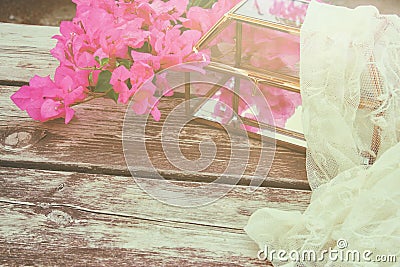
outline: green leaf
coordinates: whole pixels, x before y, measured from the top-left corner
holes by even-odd
[[[143,46],[140,48],[132,49],[138,52],[145,53],[150,53],[152,52],[152,48],[149,42],[145,41],[147,42],[144,42]]]
[[[111,78],[112,74],[110,71],[102,71],[99,75],[97,84],[94,91],[95,92],[103,93],[109,91],[111,88],[112,90],[112,85],[110,83]]]
[[[128,69],[129,70],[131,68],[132,64],[133,64],[131,60],[127,59],[124,59],[120,58],[118,59],[117,60],[118,66],[122,66],[121,65]]]
[[[132,85],[130,79],[129,79],[125,82],[130,90],[131,88],[132,90]]]
[[[102,60],[101,58],[100,65],[102,67],[108,64],[110,60],[109,58],[103,58]]]
[[[100,59],[99,56],[95,56],[95,58],[94,58],[96,62],[101,66],[99,67],[103,67],[108,64],[110,59],[108,58],[104,58]]]
[[[188,6],[189,8],[194,6],[198,6],[204,8],[208,8],[208,9],[212,7],[213,4],[217,2],[217,0],[190,0],[189,2],[189,6]]]
[[[115,103],[117,103],[119,96],[120,95],[113,90],[111,90],[111,91],[107,93],[107,98],[109,98],[113,100],[114,100]]]

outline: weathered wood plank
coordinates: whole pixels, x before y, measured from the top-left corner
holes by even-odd
[[[181,225],[138,220],[121,217],[113,217],[82,212],[67,208],[59,209],[44,209],[36,207],[0,204],[0,219],[2,223],[0,230],[0,265],[5,266],[29,265],[42,266],[117,266],[122,265],[129,266],[256,266],[263,264],[255,256],[257,249],[254,243],[243,233],[235,232],[185,224]]]
[[[0,91],[1,114],[6,114],[0,119],[7,127],[0,130],[3,140],[16,132],[25,132],[32,134],[33,138],[24,151],[2,154],[3,163],[8,166],[14,164],[22,164],[29,167],[67,170],[76,168],[86,172],[97,172],[128,175],[122,154],[121,139],[122,120],[124,112],[124,107],[116,107],[108,102],[104,103],[99,101],[94,105],[86,105],[79,113],[80,119],[74,121],[75,125],[66,127],[59,122],[45,124],[31,123],[24,113],[17,112],[13,104],[9,101],[9,97],[15,88],[3,87]],[[0,36],[2,40],[0,47],[0,79],[8,83],[25,82],[35,74],[46,75],[53,73],[57,64],[55,60],[51,58],[49,51],[56,43],[49,38],[58,32],[58,28],[50,27],[6,24],[0,24]],[[304,155],[295,153],[285,149],[278,149],[274,167],[270,174],[268,185],[282,187],[289,185],[294,188],[308,188],[304,164],[305,160]],[[227,141],[227,136],[221,131],[198,125],[190,124],[182,133],[186,144],[181,145],[184,150],[190,151],[203,140],[205,132],[210,133],[216,141]],[[183,175],[182,179],[187,179],[186,175],[173,168],[171,164],[165,166],[166,159],[159,149],[161,143],[154,139],[160,131],[160,124],[151,124],[149,147],[155,161],[159,162],[158,169],[167,177],[178,177]],[[227,165],[227,155],[229,155],[229,146],[223,145],[219,151],[219,157],[212,166],[202,174],[190,174],[193,181],[203,181],[206,175],[215,179],[215,173],[220,173]],[[245,183],[252,178],[251,173],[258,164],[248,164],[246,176],[241,183]],[[257,160],[257,151],[259,147],[256,142],[252,142],[252,161]],[[168,110],[173,104],[166,101],[163,109]],[[56,155],[52,151],[55,147],[61,152]],[[72,135],[75,142],[68,142]],[[103,127],[106,120],[108,127]],[[42,163],[48,165],[39,167]],[[97,155],[94,160],[93,155]]]
[[[292,210],[304,210],[309,200],[310,192],[281,189],[261,188],[254,192],[249,192],[248,187],[237,186],[223,198],[207,206],[189,209],[176,207],[164,204],[154,199],[141,190],[131,178],[103,175],[6,168],[0,168],[0,222],[0,265],[63,265],[67,264],[105,266],[121,264],[131,266],[174,266],[178,263],[188,266],[259,266],[266,264],[256,259],[257,247],[246,235],[243,230],[250,214],[259,208],[266,206]],[[142,180],[160,188],[165,188],[169,185],[164,181]],[[199,186],[199,183],[177,182],[182,186]],[[215,185],[217,190],[227,185]]]
[[[266,188],[260,188],[254,192],[246,186],[236,186],[224,197],[204,207],[192,208],[181,208],[164,204],[146,193],[136,184],[133,178],[127,177],[69,172],[61,172],[0,167],[0,200],[16,202],[27,202],[42,205],[65,205],[100,212],[98,213],[121,215],[156,221],[187,223],[240,230],[246,225],[249,216],[258,209],[264,207],[271,207],[289,210],[304,210],[309,202],[310,192],[306,191]],[[173,189],[168,181],[164,181],[148,179],[142,179],[141,183],[172,192]],[[183,188],[200,186],[203,183],[185,182],[173,182]],[[214,184],[212,190],[224,190],[228,185]],[[222,216],[220,210],[224,211]]]
[[[54,35],[59,33],[58,27],[37,26],[29,25],[23,25],[0,23],[0,81],[7,84],[9,83],[13,84],[22,82],[26,82],[35,75],[47,76],[48,75],[53,75],[55,69],[58,65],[58,61],[51,56],[50,51],[55,45],[56,41],[50,38]]]
[[[129,175],[122,152],[121,131],[125,108],[102,100],[78,108],[77,118],[66,127],[61,120],[43,124],[34,122],[14,106],[9,99],[16,87],[0,86],[0,166],[10,166],[15,168],[0,167],[0,265],[66,265],[72,262],[77,265],[112,265],[145,266],[160,265],[173,266],[179,265],[214,266],[253,266],[266,264],[255,259],[257,248],[242,230],[250,214],[259,208],[266,206],[294,210],[304,210],[309,200],[309,192],[283,189],[261,188],[255,193],[249,192],[247,187],[237,186],[225,197],[207,206],[194,209],[185,209],[164,205],[140,190]],[[45,75],[52,74],[58,63],[48,54],[55,42],[49,38],[58,32],[58,28],[0,24],[0,81],[4,84],[19,84],[28,81],[34,74]],[[156,168],[164,177],[175,180],[175,184],[188,187],[199,186],[194,181],[211,182],[223,172],[229,160],[230,150],[227,136],[223,131],[191,123],[180,132],[180,143],[184,154],[189,158],[196,158],[200,153],[195,149],[206,136],[212,138],[218,146],[217,159],[208,169],[197,173],[184,173],[167,162],[159,139],[162,123],[150,122],[146,134],[146,140],[151,158]],[[299,188],[308,188],[304,166],[304,155],[278,147],[273,167],[264,186]],[[252,173],[258,165],[259,141],[251,140],[251,161],[245,163],[248,171],[239,184],[247,184],[252,177]],[[180,102],[179,98],[162,102],[160,107],[164,115]],[[149,179],[144,181],[156,187],[167,187],[167,183]]]
[[[18,88],[4,86],[0,86],[0,166],[22,166],[32,168],[56,170],[77,170],[82,172],[129,175],[123,154],[122,143],[122,129],[125,107],[116,105],[110,101],[101,100],[83,105],[77,109],[77,117],[68,125],[64,125],[63,120],[45,123],[38,123],[31,120],[25,113],[18,110],[10,99],[11,94]],[[197,181],[213,181],[225,171],[231,152],[231,148],[228,135],[223,131],[194,123],[190,123],[181,131],[176,124],[176,133],[180,133],[180,144],[185,155],[189,158],[195,158],[199,156],[198,146],[204,138],[211,137],[217,145],[217,156],[213,163],[204,171],[192,173],[183,172],[174,167],[166,158],[162,149],[160,135],[165,117],[181,100],[171,98],[161,102],[160,107],[163,117],[161,122],[149,121],[146,131],[146,143],[150,157],[154,165],[163,176],[170,179]],[[305,168],[305,155],[278,146],[272,168],[263,186],[269,186],[302,189],[308,189]],[[262,145],[260,141],[251,139],[251,156],[249,160],[243,159],[243,164],[246,164],[246,171],[240,183],[247,184],[252,179],[252,175],[259,164],[259,155]],[[144,138],[137,132],[137,140]],[[146,176],[146,169],[142,175]]]

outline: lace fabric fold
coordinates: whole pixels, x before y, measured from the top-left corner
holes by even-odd
[[[339,239],[347,239],[351,248],[361,251],[370,250],[375,254],[390,255],[396,254],[400,260],[400,190],[400,92],[400,18],[396,16],[382,16],[372,5],[351,9],[314,2],[310,4],[301,32],[301,66],[300,75],[303,106],[303,124],[308,147],[307,156],[307,174],[313,193],[310,205],[304,213],[283,211],[267,208],[259,210],[252,215],[245,229],[249,236],[257,242],[262,250],[266,245],[275,250],[297,251],[310,250],[319,251],[329,248],[335,248]],[[303,262],[301,266],[381,266],[372,262],[336,262],[327,259],[319,262]],[[274,266],[297,266],[293,263],[273,261]],[[393,263],[384,266],[397,266]]]
[[[341,251],[337,244],[338,240],[345,240],[349,243],[346,250],[358,251],[360,255],[360,261],[356,258],[346,261],[331,259],[326,255],[322,260],[312,261],[304,260],[300,263],[286,262],[269,258],[275,266],[301,266],[305,267],[326,266],[356,266],[377,267],[382,265],[373,261],[377,255],[395,255],[399,260],[400,254],[400,210],[400,191],[398,190],[400,173],[400,143],[386,152],[371,168],[355,167],[340,174],[329,182],[320,186],[312,195],[311,203],[304,213],[278,210],[267,208],[256,211],[251,217],[245,229],[248,235],[255,240],[262,250],[266,246],[277,251],[282,250],[287,252],[296,251],[300,253],[307,251],[316,251],[317,259],[321,259],[322,251],[331,249]],[[372,262],[368,262],[363,257],[366,251],[372,252],[369,258]],[[387,263],[383,266],[398,266],[398,263]]]
[[[303,121],[308,148],[307,165],[308,178],[313,189],[333,178],[343,171],[356,166],[369,165],[388,149],[396,144],[399,139],[400,109],[399,102],[400,66],[400,20],[398,16],[381,16],[373,6],[365,6],[354,9],[333,6],[312,2],[301,31],[301,66],[300,75],[303,106]]]

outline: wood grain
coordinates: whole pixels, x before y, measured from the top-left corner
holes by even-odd
[[[149,195],[141,189],[145,184],[163,190],[169,191],[174,194],[171,182],[167,181],[148,179],[139,179],[141,187],[136,184],[134,179],[129,177],[92,174],[85,174],[74,172],[61,172],[0,167],[0,199],[8,201],[42,204],[67,205],[93,211],[97,210],[100,213],[120,215],[156,221],[163,221],[196,224],[240,230],[247,224],[248,216],[258,209],[264,207],[281,208],[287,210],[304,210],[309,201],[310,191],[266,188],[260,188],[254,192],[248,186],[236,186],[224,197],[206,206],[194,208],[181,208],[164,204]],[[179,182],[175,181],[172,183],[182,189],[198,187],[204,183],[186,182]],[[213,184],[212,190],[224,192],[228,185],[218,184]],[[222,217],[220,210],[225,210]]]
[[[77,117],[71,125],[66,126],[60,121],[43,124],[32,122],[24,112],[19,112],[9,98],[17,88],[2,86],[0,90],[0,126],[0,142],[4,148],[6,140],[10,140],[20,132],[30,134],[28,144],[18,143],[19,147],[14,147],[8,150],[0,150],[1,159],[3,166],[21,166],[59,170],[79,170],[83,172],[106,173],[124,175],[129,175],[122,152],[121,138],[122,134],[122,126],[125,110],[124,106],[117,106],[106,100],[101,100],[78,108]],[[50,37],[58,32],[58,28],[54,27],[19,25],[0,23],[0,35],[2,42],[0,46],[0,60],[5,64],[0,64],[0,68],[9,68],[0,71],[0,80],[3,84],[25,82],[36,73],[40,75],[48,75],[53,72],[57,64],[50,55],[49,50],[56,44]],[[199,154],[197,147],[205,137],[204,133],[210,135],[219,146],[217,159],[209,168],[201,173],[183,173],[169,164],[162,150],[158,138],[163,123],[150,122],[147,133],[148,147],[158,171],[167,178],[197,181],[214,181],[226,168],[230,153],[230,146],[227,135],[222,131],[192,123],[181,130],[180,145],[188,158],[196,158]],[[278,148],[272,170],[264,186],[286,187],[304,189],[308,189],[305,170],[305,155],[282,148]],[[246,166],[247,170],[240,183],[244,184],[249,183],[256,167],[263,164],[258,164],[261,142],[251,141],[251,162]],[[161,104],[164,116],[180,101],[168,99]],[[264,174],[268,171],[266,166],[260,166],[265,169]],[[53,153],[55,148],[60,153]],[[148,177],[152,173],[147,171]]]
[[[0,38],[1,42],[0,47],[0,82],[8,84],[15,84],[27,82],[35,75],[45,76],[49,75],[53,75],[55,69],[58,65],[58,61],[51,56],[50,51],[56,44],[56,40],[50,38],[54,35],[59,33],[59,29],[54,27],[27,25],[20,25],[4,23],[0,23]]]
[[[131,178],[105,175],[85,174],[73,172],[61,172],[6,168],[0,168],[0,220],[2,224],[0,231],[0,263],[47,265],[63,265],[69,261],[79,264],[95,265],[121,262],[129,265],[129,261],[137,259],[135,266],[153,265],[159,262],[170,266],[177,261],[187,265],[206,266],[225,266],[232,261],[234,266],[259,266],[263,263],[256,259],[257,248],[242,230],[246,223],[250,214],[262,207],[278,207],[288,210],[304,210],[309,201],[310,193],[306,191],[263,188],[251,193],[247,186],[236,186],[223,198],[207,206],[189,209],[176,207],[161,203],[142,191]],[[169,188],[168,181],[141,180],[161,189]],[[202,185],[198,183],[178,182],[180,186],[190,187]],[[215,185],[217,191],[227,185]],[[66,256],[57,258],[57,254]]]
[[[53,27],[0,24],[0,150],[0,266],[34,265],[39,266],[178,266],[264,266],[268,263],[257,260],[257,247],[242,230],[250,215],[259,208],[267,207],[303,211],[309,202],[310,194],[305,171],[305,155],[277,147],[271,171],[267,168],[267,164],[258,162],[263,143],[256,140],[250,140],[250,159],[244,158],[242,162],[246,169],[240,180],[226,196],[206,206],[195,208],[184,208],[163,204],[142,190],[132,177],[125,162],[122,144],[122,129],[126,107],[116,105],[110,101],[100,100],[80,106],[76,109],[76,116],[69,126],[61,120],[44,123],[35,122],[13,104],[9,97],[18,89],[17,85],[25,84],[33,75],[52,75],[58,63],[50,55],[49,51],[55,43],[51,36],[58,33],[58,29]],[[133,142],[145,142],[148,156],[155,168],[140,168],[135,174],[141,185],[147,185],[164,192],[174,191],[170,184],[183,188],[195,188],[210,184],[224,172],[230,159],[232,146],[227,132],[191,122],[182,128],[172,121],[173,129],[179,137],[178,144],[185,157],[194,160],[200,156],[199,144],[206,138],[211,138],[217,146],[216,158],[209,167],[197,172],[182,171],[168,161],[162,148],[160,135],[167,115],[183,100],[176,98],[161,101],[160,108],[163,115],[160,122],[148,121],[145,136],[134,130],[129,133]],[[254,171],[259,167],[265,171],[265,180],[255,193],[248,185],[254,177]],[[210,191],[227,190],[230,185],[213,183]],[[160,174],[167,180],[154,180],[156,172]]]
[[[107,100],[100,100],[77,107],[77,117],[68,125],[64,125],[63,120],[58,120],[46,123],[33,122],[24,112],[19,111],[10,99],[11,94],[18,88],[14,87],[0,86],[0,165],[16,167],[21,166],[32,168],[67,171],[76,170],[81,172],[129,175],[123,153],[122,142],[122,129],[125,112],[125,107],[116,105],[112,102]],[[231,147],[228,135],[223,131],[194,123],[190,123],[181,130],[177,124],[174,130],[179,135],[179,142],[184,155],[188,158],[197,158],[200,154],[198,148],[200,143],[206,138],[211,137],[217,145],[217,156],[213,163],[205,170],[198,172],[183,172],[172,165],[167,159],[162,149],[160,137],[165,117],[181,100],[170,98],[161,102],[160,106],[163,116],[159,123],[149,119],[145,139],[151,161],[159,173],[166,178],[181,180],[210,182],[218,178],[225,170],[230,159]],[[268,186],[302,189],[309,189],[305,171],[305,155],[278,146],[273,165],[263,185]],[[256,168],[265,168],[264,173],[268,174],[268,168],[259,163],[259,155],[264,143],[250,138],[250,159],[244,158],[243,163],[246,167],[246,171],[239,184],[248,184]],[[140,175],[150,177],[154,174],[152,169],[143,169]],[[134,140],[143,140],[140,131],[131,133]],[[22,135],[27,134],[26,140],[15,139],[18,134]]]
[[[0,219],[2,223],[0,230],[0,265],[5,266],[27,265],[44,266],[115,266],[122,264],[126,266],[232,266],[259,266],[264,263],[259,261],[254,256],[257,252],[256,246],[242,233],[223,231],[185,224],[179,225],[168,223],[144,221],[121,217],[119,218],[103,215],[86,213],[67,208],[59,209],[43,209],[35,207],[10,205],[0,205]]]

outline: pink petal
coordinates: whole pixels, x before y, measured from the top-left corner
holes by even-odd
[[[128,91],[129,91],[129,89],[126,83],[124,82],[118,82],[114,84],[113,88],[115,92],[120,93],[124,93]]]
[[[151,115],[152,115],[155,121],[160,121],[161,115],[161,114],[160,110],[156,107],[154,107],[151,111]]]
[[[41,118],[45,120],[51,119],[55,118],[59,116],[63,113],[63,109],[61,107],[61,103],[57,101],[57,102],[51,99],[48,99],[43,102],[43,103],[40,110],[41,114]]]
[[[31,101],[30,95],[31,87],[27,86],[22,86],[18,91],[11,96],[11,100],[22,110],[26,110],[27,107],[29,103],[31,103],[32,99]]]
[[[53,82],[50,78],[49,76],[43,77],[36,75],[30,80],[29,84],[33,87],[54,87],[54,83]]]
[[[114,85],[121,82],[124,82],[131,77],[131,75],[130,71],[123,66],[120,66],[113,71],[112,76],[110,82],[110,84]]]
[[[74,88],[74,83],[73,79],[69,76],[65,76],[62,80],[60,84],[59,85],[63,90],[64,88],[64,92],[68,92],[68,91],[72,90],[73,86]]]
[[[68,124],[72,119],[75,113],[75,112],[72,108],[68,107],[65,110],[65,124]]]
[[[132,107],[132,108],[136,114],[141,115],[145,114],[147,112],[148,106],[148,102],[146,101],[138,101],[140,102],[135,102]]]
[[[42,100],[38,100],[31,103],[27,106],[26,110],[29,116],[35,120],[41,121],[45,121],[46,120],[42,118],[41,113],[41,107],[43,102]]]

